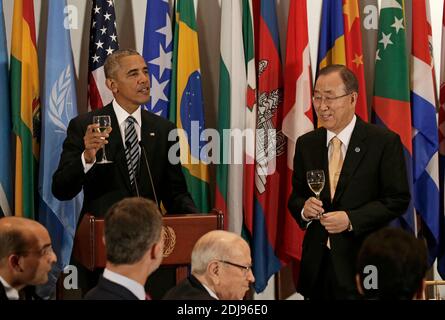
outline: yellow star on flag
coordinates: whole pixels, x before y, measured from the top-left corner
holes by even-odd
[[[354,54],[355,57],[352,62],[355,63],[357,69],[361,65],[363,65],[363,55],[360,55]]]
[[[347,18],[348,22],[346,27],[350,28],[348,29],[350,30],[355,20],[359,18],[359,13],[358,2],[355,0],[346,0],[343,7],[343,11]]]

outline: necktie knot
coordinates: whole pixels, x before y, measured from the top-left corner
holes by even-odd
[[[332,138],[330,142],[331,142],[333,149],[334,150],[339,150],[341,146],[341,142],[342,143],[340,139],[336,136]]]
[[[132,116],[128,116],[126,119],[127,125],[130,125],[136,123],[136,119]]]

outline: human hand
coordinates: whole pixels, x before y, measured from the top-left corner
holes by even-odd
[[[84,153],[85,163],[93,163],[96,157],[97,152],[103,145],[108,144],[108,140],[109,134],[112,130],[111,126],[101,133],[99,130],[99,124],[90,124],[87,128],[84,138],[84,143],[85,149]]]
[[[349,218],[346,212],[344,211],[335,211],[333,212],[329,212],[325,214],[320,218],[320,222],[325,228],[329,233],[333,234],[342,232],[348,229],[350,222]]]
[[[310,220],[315,219],[320,219],[320,217],[324,212],[323,205],[322,201],[315,198],[315,197],[311,197],[305,201],[304,210],[303,209],[303,214],[305,218]]]

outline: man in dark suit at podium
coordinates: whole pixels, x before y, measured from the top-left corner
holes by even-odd
[[[127,198],[113,205],[106,215],[104,228],[107,257],[106,267],[96,287],[87,293],[85,297],[88,300],[146,300],[150,298],[145,292],[144,286],[149,275],[159,267],[163,256],[162,219],[161,213],[154,202],[143,198]]]
[[[67,137],[64,143],[59,165],[53,176],[52,191],[55,197],[60,200],[70,200],[83,189],[84,197],[81,218],[85,212],[102,217],[113,204],[127,197],[138,196],[154,200],[158,206],[162,204],[168,213],[194,213],[198,211],[188,191],[180,163],[170,162],[169,151],[177,141],[169,141],[169,134],[177,128],[169,121],[139,107],[150,99],[150,85],[147,66],[142,56],[133,50],[117,50],[107,58],[104,67],[107,87],[113,92],[114,101],[101,109],[80,115],[70,121],[67,131]],[[80,287],[84,289],[89,289],[96,284],[98,275],[87,272],[77,261],[72,262],[78,266]],[[99,125],[92,122],[94,116],[109,116],[111,120],[111,127],[99,133]],[[101,164],[103,157],[103,145],[107,159],[112,163]]]
[[[355,107],[358,95],[358,83],[354,74],[343,65],[330,65],[319,71],[314,90],[313,102],[321,127],[302,136],[297,140],[294,159],[293,188],[288,204],[289,209],[300,226],[306,230],[302,248],[302,259],[298,287],[298,291],[308,299],[353,299],[358,297],[354,279],[357,253],[364,239],[372,232],[383,227],[406,211],[410,201],[410,195],[402,143],[399,136],[394,132],[365,122],[355,115]],[[310,170],[324,170],[326,182],[318,200],[308,185],[307,174]]]
[[[169,157],[169,151],[176,141],[169,141],[168,136],[177,129],[170,121],[144,110],[139,107],[150,99],[150,85],[147,66],[142,56],[132,50],[118,50],[108,57],[104,66],[107,87],[113,92],[114,101],[101,109],[80,115],[70,121],[58,168],[53,175],[52,192],[58,200],[70,200],[83,189],[84,193],[83,213],[88,212],[97,216],[103,216],[112,205],[123,198],[134,196],[141,196],[162,204],[168,213],[187,213],[198,212],[188,191],[180,163],[173,164]],[[110,116],[112,126],[99,133],[99,124],[93,124],[94,116]],[[103,145],[107,159],[112,163],[100,164],[103,158]]]

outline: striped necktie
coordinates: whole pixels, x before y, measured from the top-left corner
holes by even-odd
[[[139,158],[140,150],[139,152],[138,140],[135,125],[136,120],[131,116],[126,119],[125,138],[125,152],[130,180],[132,186],[134,186],[136,181],[136,175]]]

